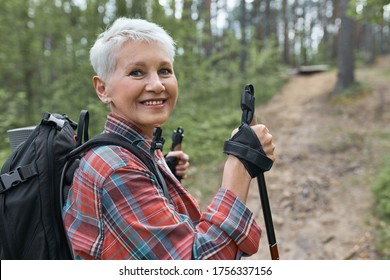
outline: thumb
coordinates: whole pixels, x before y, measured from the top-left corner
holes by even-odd
[[[257,123],[257,118],[255,112],[254,115],[250,124],[250,126],[256,125]]]

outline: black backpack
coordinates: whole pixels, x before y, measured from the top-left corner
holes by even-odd
[[[102,145],[114,145],[121,146],[129,150],[141,160],[156,177],[167,198],[169,197],[165,183],[156,165],[155,161],[146,156],[136,147],[119,135],[111,133],[102,134],[88,140],[88,129],[89,115],[87,111],[81,111],[78,124],[64,115],[45,113],[39,125],[36,126],[27,139],[16,148],[1,169],[0,184],[0,259],[73,259],[62,218],[62,207],[73,179],[74,172],[78,166],[79,160],[86,151],[94,147]]]

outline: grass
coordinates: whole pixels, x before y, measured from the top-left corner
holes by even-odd
[[[384,259],[390,259],[390,157],[385,162],[383,167],[378,174],[374,182],[372,187],[375,201],[374,208],[374,213],[378,220],[378,227],[376,239],[376,247],[378,251]]]
[[[356,101],[365,98],[370,94],[372,93],[372,89],[370,85],[368,83],[357,81],[350,87],[349,88],[337,93],[332,94],[330,99],[330,103],[334,105],[348,105],[355,102]]]

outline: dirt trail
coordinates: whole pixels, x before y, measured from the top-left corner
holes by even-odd
[[[390,114],[384,110],[390,103],[388,78],[390,66],[390,56],[382,58],[375,67],[357,71],[357,79],[371,82],[372,91],[358,98],[350,99],[346,102],[331,103],[328,97],[336,82],[336,72],[329,72],[306,76],[295,76],[288,83],[267,105],[257,108],[258,116],[268,127],[273,135],[277,148],[277,159],[272,170],[266,174],[266,178],[278,245],[281,259],[377,259],[373,238],[374,236],[372,210],[373,199],[371,188],[377,165],[385,152],[389,153],[390,149],[389,144],[373,136],[382,131],[390,132]],[[250,209],[254,209],[259,223],[263,229],[261,248],[251,259],[270,259],[267,240],[257,187],[253,186],[248,202]]]

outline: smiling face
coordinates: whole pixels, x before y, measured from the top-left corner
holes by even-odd
[[[96,75],[93,80],[95,89],[100,99],[105,103],[110,103],[111,111],[134,124],[146,134],[152,136],[154,128],[163,124],[168,118],[172,112],[176,103],[178,94],[178,87],[173,68],[173,64],[166,49],[161,43],[153,42],[127,41],[119,50],[116,57],[117,61],[115,69],[106,82]]]

